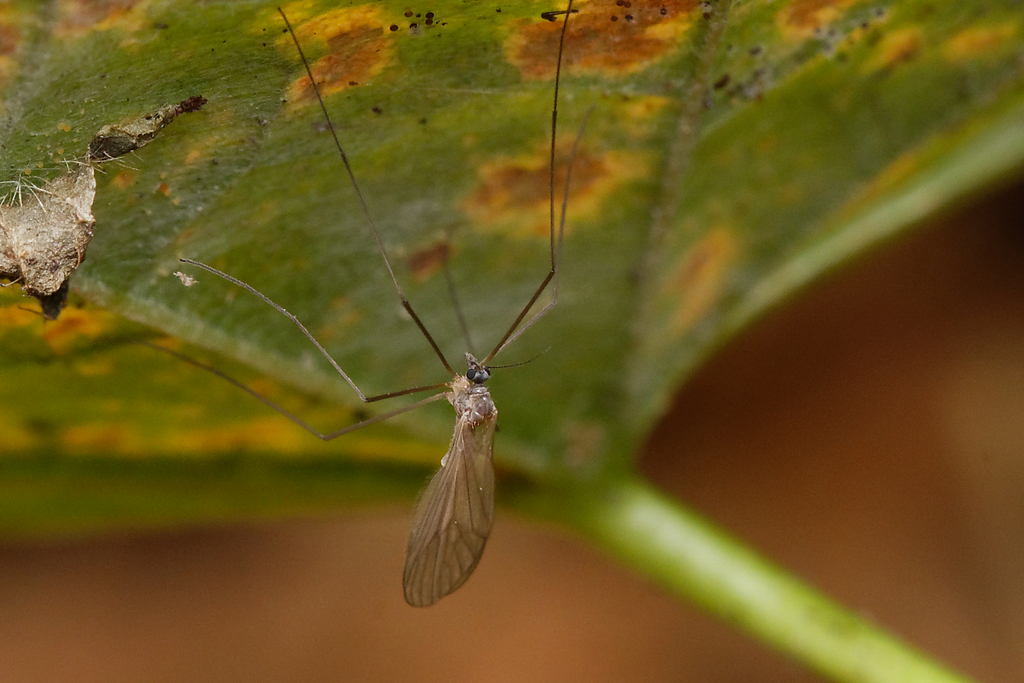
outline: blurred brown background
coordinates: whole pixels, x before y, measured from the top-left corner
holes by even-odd
[[[944,661],[983,681],[1024,681],[1024,184],[980,201],[847,269],[763,321],[724,351],[682,392],[648,445],[642,469],[660,485],[823,590]],[[446,681],[813,681],[817,678],[560,533],[501,513],[480,569],[462,590],[430,610],[414,610],[403,603],[400,580],[411,508],[386,513],[44,545],[0,547],[0,681]]]

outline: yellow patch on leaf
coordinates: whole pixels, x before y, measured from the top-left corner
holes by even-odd
[[[864,0],[795,0],[779,10],[776,16],[776,24],[779,28],[781,33],[792,40],[801,40],[811,37],[839,18],[848,8]]]
[[[669,323],[671,331],[677,335],[682,335],[707,314],[717,304],[723,288],[724,278],[730,264],[734,262],[738,248],[734,230],[720,226],[708,233],[685,253],[664,285],[664,292],[679,299]]]
[[[78,341],[83,338],[90,340],[94,339],[114,328],[118,318],[102,309],[92,308],[82,309],[70,307],[64,309],[61,315],[57,320],[47,323],[42,332],[42,338],[56,353],[61,353],[75,346]]]
[[[38,322],[40,318],[38,313],[22,307],[20,303],[17,305],[12,305],[0,307],[0,328],[9,329],[15,327],[19,327]]]
[[[869,71],[874,72],[891,70],[901,65],[912,61],[919,57],[923,47],[923,38],[920,30],[916,28],[904,28],[887,34],[877,47],[874,55],[867,63]]]
[[[58,13],[57,22],[53,32],[56,38],[79,38],[92,31],[105,31],[113,28],[117,28],[127,33],[133,33],[150,25],[146,15],[148,4],[137,0],[66,0],[57,3]]]
[[[1007,50],[1019,48],[1021,41],[1018,35],[1018,24],[1014,22],[1008,22],[998,25],[976,26],[966,29],[947,41],[943,47],[943,53],[947,60],[954,63],[961,63],[980,58],[991,57],[1001,54]]]
[[[910,150],[894,159],[884,168],[866,185],[859,191],[852,195],[840,210],[835,214],[839,219],[859,213],[864,207],[876,204],[883,195],[899,187],[906,181],[915,176],[920,170],[920,160],[917,150]]]

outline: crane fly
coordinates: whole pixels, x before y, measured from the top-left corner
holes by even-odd
[[[376,395],[366,395],[298,318],[250,285],[208,265],[187,258],[179,261],[200,268],[248,291],[290,319],[365,403],[439,389],[444,390],[398,409],[325,434],[261,394],[214,368],[186,359],[237,386],[319,438],[325,441],[444,398],[454,406],[457,424],[448,450],[418,501],[408,547],[403,579],[405,600],[412,606],[429,607],[464,584],[480,561],[494,518],[494,471],[492,461],[498,411],[486,385],[492,369],[510,366],[489,366],[491,360],[553,308],[557,302],[558,274],[572,164],[583,129],[582,125],[573,146],[566,175],[559,222],[555,220],[555,152],[558,95],[562,58],[570,15],[575,12],[570,1],[565,11],[545,12],[541,17],[551,22],[563,15],[555,73],[550,146],[550,270],[495,347],[481,360],[466,352],[467,372],[456,373],[409,302],[395,274],[379,232],[364,199],[303,50],[285,13],[278,9],[293,40],[361,208],[402,305],[451,377],[451,381]],[[550,285],[551,299],[531,316],[531,311]]]

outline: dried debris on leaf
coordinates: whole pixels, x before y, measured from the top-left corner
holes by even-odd
[[[183,285],[187,287],[191,287],[196,284],[197,284],[198,280],[180,271],[177,271],[172,274],[180,279]]]
[[[200,96],[193,96],[177,104],[165,106],[155,112],[115,124],[104,126],[94,137],[88,147],[89,159],[100,162],[111,160],[138,149],[152,141],[160,131],[180,114],[197,111],[208,101]]]
[[[67,172],[40,187],[20,182],[16,184],[16,202],[13,196],[9,206],[0,205],[0,277],[22,284],[23,291],[39,300],[44,317],[52,320],[58,317],[67,297],[69,277],[85,258],[86,249],[92,238],[95,219],[91,211],[96,189],[94,164],[111,160],[140,148],[154,139],[160,130],[180,114],[200,110],[206,99],[195,95],[178,104],[166,106],[155,112],[102,128],[90,142],[86,161],[71,166]]]
[[[96,189],[95,173],[92,165],[84,163],[32,192],[32,197],[18,205],[0,208],[0,275],[13,281],[20,280],[24,291],[40,300],[44,316],[52,320],[58,316],[67,294],[66,280],[84,258],[86,248],[92,238],[95,221],[91,211]]]

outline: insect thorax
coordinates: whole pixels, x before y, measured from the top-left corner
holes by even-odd
[[[475,425],[495,420],[497,416],[497,411],[488,389],[483,384],[475,384],[460,374],[451,384],[452,392],[450,399],[454,407],[459,420],[466,420]]]

